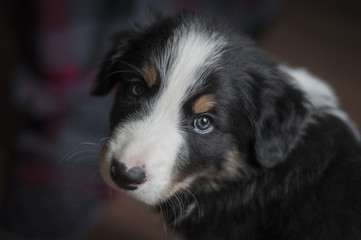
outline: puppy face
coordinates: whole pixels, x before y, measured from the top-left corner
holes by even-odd
[[[232,39],[212,25],[194,17],[182,17],[177,19],[165,19],[145,29],[124,34],[108,57],[111,61],[105,64],[98,80],[96,93],[102,94],[108,91],[114,84],[118,83],[116,98],[111,114],[111,137],[104,147],[99,163],[102,176],[106,183],[147,204],[154,205],[166,200],[178,192],[185,191],[189,188],[206,188],[210,186],[215,189],[225,181],[235,181],[242,178],[242,174],[248,166],[255,149],[250,147],[256,140],[254,135],[257,111],[257,82],[252,76],[255,64],[247,54],[261,54],[251,47],[250,53],[244,52],[241,48],[250,44],[243,39]],[[244,41],[244,46],[239,47],[239,43],[233,44],[237,40]]]

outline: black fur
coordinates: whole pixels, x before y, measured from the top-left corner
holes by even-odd
[[[263,239],[288,239],[292,240],[321,239],[361,239],[361,152],[360,143],[348,123],[334,116],[312,109],[304,93],[290,84],[289,76],[279,70],[277,63],[263,52],[255,47],[250,41],[214,20],[192,14],[183,14],[174,18],[162,18],[147,26],[120,34],[113,51],[108,57],[110,62],[103,65],[94,93],[101,95],[109,92],[116,82],[120,82],[111,119],[113,127],[137,111],[142,104],[147,104],[159,89],[158,85],[146,93],[143,99],[132,100],[126,97],[127,86],[130,84],[128,79],[139,78],[134,73],[147,59],[150,50],[163,51],[165,42],[172,36],[172,30],[181,24],[200,24],[207,31],[214,31],[223,35],[229,41],[221,60],[222,69],[210,73],[204,86],[182,106],[184,118],[181,128],[187,133],[188,160],[180,163],[176,180],[180,181],[193,174],[200,175],[191,185],[188,191],[182,192],[157,206],[171,225],[188,239]],[[215,128],[210,134],[200,135],[193,131],[191,124],[195,117],[191,109],[194,99],[205,93],[214,93],[217,99],[217,106],[209,113],[212,117]],[[240,171],[240,177],[228,178],[214,178],[202,175],[206,170],[215,169],[214,174],[221,170],[227,152],[234,151],[234,146],[240,154],[238,161],[244,161],[244,166]],[[195,204],[196,208],[192,212],[189,208]],[[179,202],[183,203],[183,207],[176,207]]]

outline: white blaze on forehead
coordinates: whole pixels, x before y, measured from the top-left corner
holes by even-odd
[[[163,96],[163,98],[169,99],[174,106],[179,108],[182,99],[187,96],[190,96],[192,89],[195,89],[203,83],[202,75],[211,69],[209,67],[215,68],[217,64],[217,60],[222,52],[225,42],[223,39],[215,34],[200,32],[195,29],[180,29],[178,35],[176,34],[172,40],[170,45],[163,54],[162,59],[156,59],[158,69],[160,70],[165,89]],[[173,61],[168,70],[166,67],[169,60]]]
[[[196,88],[201,85],[207,72],[211,68],[215,68],[226,41],[218,36],[198,29],[181,27],[175,31],[174,36],[169,41],[165,50],[160,54],[154,54],[153,61],[160,74],[161,86],[157,99],[152,103],[146,117],[143,112],[134,114],[133,119],[129,120],[117,127],[110,142],[109,154],[130,167],[139,166],[145,166],[147,181],[136,190],[128,192],[135,198],[149,204],[155,204],[164,198],[171,189],[172,174],[178,157],[185,154],[180,151],[184,142],[184,136],[179,127],[182,115],[180,110],[182,105]],[[105,159],[110,164],[111,158]],[[111,182],[110,185],[116,186]]]

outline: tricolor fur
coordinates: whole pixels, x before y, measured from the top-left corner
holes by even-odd
[[[218,21],[190,13],[171,18],[161,18],[148,25],[120,33],[102,68],[93,93],[100,95],[106,94],[117,84],[117,92],[111,115],[111,126],[112,134],[101,155],[100,168],[103,179],[112,187],[162,211],[169,223],[190,239],[361,239],[361,152],[358,132],[341,109],[332,91],[325,83],[302,70],[295,70],[279,65],[250,41]],[[119,182],[116,175],[129,174],[133,168],[132,174]],[[135,174],[139,174],[135,181],[125,182]]]

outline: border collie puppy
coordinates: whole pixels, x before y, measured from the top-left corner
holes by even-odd
[[[332,91],[326,84],[302,70],[294,70],[280,65],[244,37],[216,20],[190,13],[184,13],[173,18],[163,17],[148,25],[118,33],[113,49],[108,55],[96,82],[93,94],[105,95],[117,84],[117,91],[111,115],[111,137],[104,147],[100,159],[101,174],[106,183],[138,200],[156,208],[174,228],[188,239],[263,239],[318,239],[361,239],[361,151],[359,134],[339,105]]]

